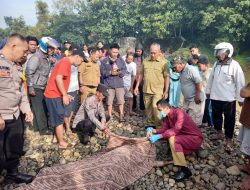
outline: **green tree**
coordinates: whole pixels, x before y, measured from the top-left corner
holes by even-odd
[[[22,34],[25,35],[28,29],[28,27],[25,22],[23,16],[17,17],[19,18],[14,18],[10,16],[5,16],[4,19],[7,26],[5,33],[8,35],[12,33],[17,33],[17,32]]]

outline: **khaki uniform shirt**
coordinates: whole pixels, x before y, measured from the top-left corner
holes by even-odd
[[[86,98],[81,105],[74,119],[73,123],[72,128],[75,128],[77,124],[81,121],[89,118],[99,129],[102,129],[102,123],[107,121],[106,120],[105,112],[104,110],[103,103],[99,101],[96,99],[96,95],[92,95],[92,96]],[[101,122],[99,121],[98,117],[101,117]]]
[[[165,78],[169,75],[168,70],[168,65],[166,59],[164,58],[159,57],[157,60],[153,61],[150,60],[150,58],[145,59],[143,62],[141,70],[141,73],[143,77],[144,81],[143,91],[144,93],[153,94],[162,94],[164,89],[165,83]]]
[[[22,84],[22,72],[17,69],[21,68],[19,67],[14,63],[5,59],[3,55],[0,54],[0,113],[3,119],[6,120],[10,120],[16,118],[18,118],[20,114],[20,110],[24,113],[31,111],[26,92],[23,91]]]
[[[97,87],[100,82],[100,75],[101,77],[100,70],[100,66],[96,63],[94,63],[90,61],[91,62],[86,63],[82,63],[79,67],[78,71],[82,77],[82,81],[84,83],[80,85],[91,86],[95,86]]]

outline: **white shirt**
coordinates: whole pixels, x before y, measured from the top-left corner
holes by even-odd
[[[68,90],[68,92],[73,92],[79,90],[78,75],[78,70],[76,66],[72,65],[71,68],[71,73],[70,82]]]
[[[130,89],[131,85],[131,80],[132,76],[136,76],[136,63],[132,62],[128,64],[128,62],[127,64],[125,61],[127,70],[123,78],[124,85],[125,87],[129,87]]]
[[[215,63],[209,78],[206,90],[206,94],[210,94],[210,99],[214,100],[225,101],[231,102],[237,100],[242,103],[244,99],[240,96],[240,92],[241,88],[243,88],[245,84],[245,81],[244,74],[238,62],[234,60],[230,59],[227,63],[222,65],[218,62]]]
[[[84,54],[86,58],[89,58],[90,56],[88,52],[89,51],[83,51]]]

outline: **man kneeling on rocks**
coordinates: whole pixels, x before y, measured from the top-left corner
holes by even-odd
[[[96,91],[96,94],[88,97],[83,101],[75,117],[72,128],[76,130],[73,131],[81,132],[83,138],[79,140],[84,144],[89,144],[89,137],[90,137],[94,136],[96,127],[97,127],[106,134],[109,133],[109,129],[107,128],[106,123],[110,118],[108,115],[105,115],[104,107],[103,106],[103,102],[104,98],[108,96],[108,90],[107,86],[103,84],[99,84]]]
[[[172,108],[166,100],[159,100],[157,103],[157,108],[160,112],[160,115],[163,120],[162,127],[158,129],[154,129],[150,127],[146,129],[148,138],[153,144],[160,139],[167,139],[169,143],[173,159],[174,165],[181,166],[181,168],[175,175],[171,176],[174,180],[178,182],[183,180],[191,176],[192,174],[190,170],[187,165],[184,154],[189,154],[198,150],[202,144],[203,138],[200,130],[195,123],[187,113],[183,110],[179,108]]]

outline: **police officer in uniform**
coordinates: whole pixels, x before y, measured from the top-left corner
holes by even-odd
[[[20,72],[16,63],[18,62],[26,56],[27,56],[28,46],[25,38],[19,34],[12,34],[8,39],[7,43],[0,52],[0,119],[0,174],[3,169],[7,169],[7,174],[5,179],[12,181],[16,183],[30,183],[33,178],[32,176],[20,173],[18,171],[19,160],[23,153],[24,138],[23,137],[23,129],[24,131],[23,123],[20,116],[21,111],[25,116],[25,122],[32,122],[33,117],[27,97],[27,95],[22,89],[22,80]]]

